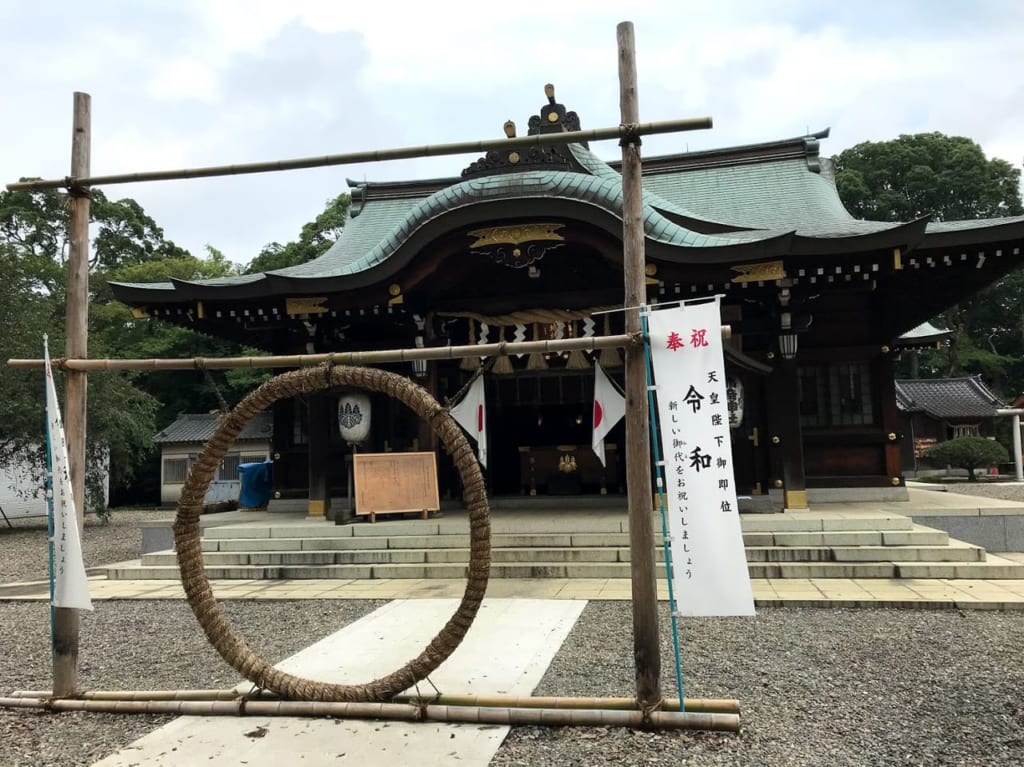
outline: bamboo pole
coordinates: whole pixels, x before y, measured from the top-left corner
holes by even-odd
[[[87,170],[73,169],[71,178],[13,182],[6,185],[8,191],[34,191],[63,188],[69,185],[92,186],[262,173],[381,161],[482,152],[493,150],[514,150],[533,147],[614,139],[620,139],[625,135],[647,135],[705,129],[712,127],[711,117],[703,117],[627,125],[596,129],[534,135],[512,138],[483,140],[366,151],[282,160],[171,170],[164,170],[90,177]]]
[[[134,359],[121,360],[113,359],[59,359],[50,361],[53,366],[68,370],[155,370],[265,368],[301,368],[327,363],[339,365],[370,365],[418,360],[435,360],[487,356],[570,351],[574,350],[593,351],[605,348],[619,348],[633,343],[635,337],[625,334],[619,335],[555,340],[399,349],[356,352],[343,352],[297,355],[222,358]],[[9,359],[6,365],[16,368],[34,368],[43,366],[43,359]]]
[[[300,355],[209,358],[94,359],[51,359],[51,367],[74,371],[181,370],[188,369],[289,368],[309,367],[324,364],[372,366],[378,364],[424,360],[450,359],[580,350],[585,351],[627,347],[640,337],[630,334],[553,340],[436,347],[399,349],[357,352],[340,352]],[[13,368],[43,368],[44,359],[7,359],[6,365]],[[723,339],[731,335],[731,326],[721,326]]]
[[[87,190],[76,186],[71,189],[71,200],[69,229],[70,237],[66,294],[66,356],[70,358],[86,358],[88,349],[88,306],[89,224],[90,202]],[[70,475],[80,537],[83,531],[85,507],[85,470],[87,371],[70,371],[66,377],[64,421]],[[75,608],[54,608],[53,625],[52,660],[55,692],[59,695],[73,695],[78,685],[79,616]],[[90,170],[91,101],[87,93],[74,92],[73,132],[70,174],[74,177],[88,177]]]
[[[420,704],[434,703],[451,706],[572,709],[637,710],[637,700],[631,697],[578,697],[544,696],[471,695],[441,694],[437,697],[402,695],[396,696],[393,701]],[[685,698],[685,712],[740,714],[738,699]],[[679,698],[664,698],[661,711],[680,711]]]
[[[0,697],[0,708],[42,709],[52,711],[82,711],[107,713],[161,714],[208,716],[290,716],[324,717],[525,726],[619,726],[640,729],[677,729],[739,732],[741,718],[735,714],[608,710],[590,709],[496,708],[385,703],[363,703],[295,701],[122,701],[24,698]]]
[[[645,358],[642,344],[633,344],[625,348],[626,442],[626,476],[630,540],[633,622],[633,646],[636,669],[637,704],[642,708],[649,709],[661,704],[662,696],[660,684],[661,666],[659,640],[654,536],[651,509],[652,491]],[[639,307],[646,303],[646,285],[639,136],[631,135],[622,140],[623,237],[625,297],[625,330],[628,335],[639,337],[642,331]],[[621,119],[624,126],[638,121],[638,106],[634,30],[631,22],[621,22],[617,28]]]
[[[391,702],[418,705],[430,705],[523,708],[636,710],[636,699],[631,697],[516,696],[502,695],[464,695],[443,693],[433,696],[397,695]],[[236,700],[243,698],[250,700],[278,699],[274,693],[261,691],[242,693],[235,689],[194,689],[189,690],[87,691],[78,693],[75,698],[83,700],[122,701],[185,701]],[[740,713],[739,701],[731,699],[685,698],[685,711],[696,713]],[[51,691],[12,691],[10,698],[33,698],[48,699],[53,697]],[[679,710],[679,698],[666,698],[663,702],[663,710],[672,711]]]

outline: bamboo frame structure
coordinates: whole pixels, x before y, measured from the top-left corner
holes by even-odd
[[[627,347],[627,445],[637,445],[634,421],[648,428],[635,368],[642,339],[638,330],[635,287],[644,284],[642,228],[636,241],[636,215],[639,204],[639,136],[712,128],[711,117],[640,124],[636,106],[636,77],[632,22],[618,26],[622,123],[614,128],[531,135],[523,137],[367,151],[265,162],[97,176],[75,162],[68,178],[7,183],[8,191],[36,191],[65,188],[80,203],[73,208],[86,211],[84,235],[76,245],[88,248],[88,194],[92,186],[263,173],[370,162],[617,139],[623,148],[623,176],[627,335],[557,341],[317,355],[179,360],[86,360],[86,329],[79,356],[73,347],[70,297],[68,358],[56,363],[70,373],[69,393],[81,382],[83,414],[88,370],[152,370],[299,367],[325,364],[326,380],[317,389],[349,382],[350,369],[334,368],[419,360]],[[0,698],[0,707],[145,713],[314,716],[319,715],[406,720],[529,725],[619,725],[632,727],[739,731],[738,713],[661,712],[656,606],[651,569],[653,541],[649,517],[650,477],[636,476],[640,463],[629,461],[631,539],[634,567],[634,628],[638,686],[636,702],[642,710],[575,708],[454,706],[427,704],[301,701],[200,700],[122,701],[27,698]],[[203,569],[197,522],[201,499],[213,473],[206,464],[222,455],[251,416],[265,405],[254,392],[222,422],[212,441],[219,446],[200,455],[200,480],[190,475],[179,504],[175,535],[186,594],[208,637],[222,655],[248,678],[270,679],[299,697],[328,695],[379,698],[408,687],[409,678],[425,673],[430,648],[390,677],[356,688],[322,686],[271,669],[236,636],[216,608]],[[486,587],[490,537],[485,494],[481,494],[480,510],[471,502],[474,564],[460,610],[437,638],[459,642],[472,620]],[[307,370],[284,375],[258,389],[272,402],[280,395],[271,387],[283,377],[281,397],[307,390]],[[448,432],[438,426],[453,419],[434,401],[417,410],[443,438]],[[77,681],[77,615],[72,663],[74,674],[63,680],[55,673],[55,693],[68,695]],[[69,429],[70,449],[84,453],[84,415],[80,434]],[[43,360],[8,360],[10,367],[41,367]],[[461,438],[459,454],[472,455],[454,424],[450,431]],[[73,308],[87,328],[88,307]],[[483,486],[477,466],[473,485]],[[367,371],[399,379],[395,374]]]
[[[597,351],[608,348],[620,348],[640,343],[639,334],[621,334],[556,340],[517,342],[436,347],[420,347],[374,351],[321,353],[317,354],[210,358],[93,359],[74,359],[60,358],[51,360],[51,366],[62,370],[85,371],[122,371],[261,368],[302,368],[325,364],[334,365],[369,366],[418,360],[439,360],[571,351]],[[13,368],[43,368],[44,359],[7,359],[6,365]],[[728,338],[731,333],[730,325],[720,327],[723,337]]]
[[[498,695],[466,695],[441,693],[433,696],[395,695],[390,702],[420,705],[471,706],[489,708],[611,709],[618,710],[636,710],[636,699],[631,697],[520,696]],[[76,699],[110,701],[231,701],[243,698],[250,700],[275,700],[279,697],[263,689],[244,694],[235,689],[194,689],[188,690],[88,691],[77,694]],[[740,714],[739,702],[733,699],[686,698],[685,712]],[[13,691],[9,698],[53,698],[51,691]],[[679,711],[679,698],[665,698],[661,709],[667,711]]]
[[[631,136],[660,134],[713,128],[711,117],[694,118],[623,125],[613,127],[558,133],[550,133],[511,138],[470,141],[366,151],[273,161],[171,170],[165,170],[96,176],[72,176],[67,178],[13,182],[6,185],[7,191],[34,191],[63,188],[87,188],[93,186],[264,173],[361,163],[482,152],[493,150],[515,150],[532,147],[625,138]]]
[[[327,717],[422,722],[426,721],[517,726],[619,726],[640,729],[671,729],[739,732],[741,718],[736,714],[625,710],[486,707],[353,702],[216,700],[211,701],[131,701],[26,698],[0,697],[0,708],[39,709],[53,711],[81,711],[107,713],[193,715],[198,716],[286,716]]]

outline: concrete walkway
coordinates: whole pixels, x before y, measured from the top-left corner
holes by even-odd
[[[380,767],[408,764],[436,765],[454,763],[468,767],[487,767],[509,730],[509,726],[297,717],[252,717],[181,717],[138,740],[121,751],[96,763],[93,767],[190,767],[203,764],[236,764],[258,767],[352,765]],[[531,695],[587,603],[578,601],[520,600],[485,599],[469,633],[450,657],[428,678],[442,692],[472,695]],[[350,684],[363,683],[389,674],[420,653],[456,610],[459,600],[395,600],[277,665],[283,671],[322,682]],[[425,681],[420,688],[428,694],[433,688]]]
[[[933,608],[1024,610],[1024,580],[786,578],[788,579],[751,579],[756,606]],[[377,579],[369,580],[251,580],[213,581],[212,588],[217,599],[401,599],[460,598],[466,585],[464,580],[440,579]],[[629,579],[492,579],[488,585],[488,598],[554,599],[559,600],[630,600],[631,584]],[[93,600],[118,599],[185,599],[180,582],[165,580],[108,580],[104,577],[91,577],[90,593]],[[48,600],[47,582],[0,585],[0,600],[25,601]],[[989,554],[989,561],[1001,559],[1024,564],[1024,553]],[[668,600],[667,585],[659,581],[659,599]]]

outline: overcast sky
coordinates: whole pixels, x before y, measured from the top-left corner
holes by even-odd
[[[891,0],[863,3],[793,0],[639,0],[627,6],[607,0],[518,0],[514,2],[266,0],[89,0],[6,0],[0,3],[0,93],[0,183],[24,176],[64,177],[69,171],[72,93],[78,89],[92,96],[92,172],[100,174],[236,163],[500,137],[504,120],[514,119],[521,131],[544,102],[543,85],[552,81],[559,101],[579,113],[584,129],[618,125],[616,24],[627,19],[635,23],[641,120],[646,121],[712,116],[713,130],[645,138],[645,156],[774,140],[832,127],[822,152],[831,155],[862,141],[892,139],[902,133],[936,131],[973,138],[988,152],[1020,168],[1024,153],[1024,3],[1017,0]],[[106,188],[109,197],[135,197],[172,240],[200,256],[208,243],[242,264],[271,241],[287,242],[337,194],[347,189],[346,178],[384,180],[457,175],[475,156],[457,156],[218,179],[159,182]],[[591,145],[605,160],[618,157],[615,141]]]

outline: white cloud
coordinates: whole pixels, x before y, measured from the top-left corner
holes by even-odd
[[[522,130],[543,102],[542,84],[553,80],[559,97],[591,129],[619,122],[615,26],[627,14],[635,22],[642,120],[711,115],[714,130],[647,138],[645,154],[774,140],[832,125],[833,133],[822,149],[832,154],[861,141],[890,139],[902,133],[934,130],[968,136],[1019,167],[1024,156],[1024,89],[1017,73],[1024,71],[1024,5],[990,0],[967,4],[890,0],[867,11],[856,3],[798,0],[681,3],[674,0],[641,0],[626,9],[607,0],[525,0],[516,4],[435,0],[429,4],[392,0],[356,4],[309,0],[158,0],[134,5],[98,0],[71,22],[72,1],[0,5],[0,46],[9,65],[0,131],[0,174],[5,182],[22,175],[63,176],[67,171],[72,90],[93,94],[93,173],[255,161],[500,136],[503,120],[514,119]],[[344,177],[386,179],[457,174],[473,157],[448,157],[206,181],[167,182],[106,190],[112,196],[134,196],[174,240],[197,253],[209,242],[243,263],[271,240],[288,241],[343,187]],[[615,157],[615,142],[594,145],[600,156]]]

